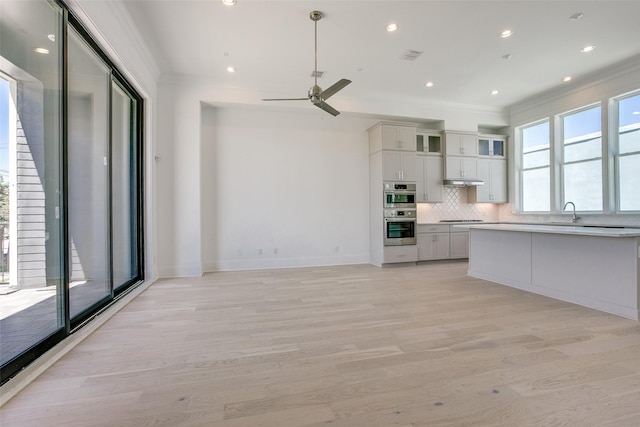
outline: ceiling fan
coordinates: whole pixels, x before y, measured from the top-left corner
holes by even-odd
[[[320,11],[310,11],[310,19],[314,21],[315,33],[315,65],[314,72],[315,84],[309,89],[307,98],[281,98],[261,99],[264,101],[285,101],[310,100],[312,104],[335,116],[341,113],[326,103],[326,100],[352,82],[351,80],[345,79],[340,80],[328,88],[324,90],[317,85],[318,72],[317,65],[317,21],[321,20],[322,14]]]

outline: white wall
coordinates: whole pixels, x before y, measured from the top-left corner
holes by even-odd
[[[273,111],[265,108],[226,106],[220,108],[204,105],[202,109],[201,185],[202,207],[202,262],[204,271],[365,263],[369,262],[368,211],[368,135],[366,130],[375,120],[342,116],[334,118],[321,111]]]

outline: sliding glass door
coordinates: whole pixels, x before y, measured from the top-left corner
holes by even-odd
[[[0,383],[6,381],[144,278],[144,264],[142,198],[142,100],[77,19],[58,0],[0,0],[0,238]]]
[[[116,291],[138,277],[140,256],[139,249],[140,244],[137,240],[138,232],[138,221],[134,220],[141,214],[134,189],[138,188],[138,175],[139,169],[136,164],[139,154],[135,142],[138,129],[138,121],[135,113],[139,110],[136,100],[119,82],[113,81],[111,90],[112,108],[111,131],[111,209],[113,284]]]
[[[0,294],[0,361],[3,382],[9,372],[21,368],[20,356],[28,351],[37,351],[65,334],[64,270],[63,177],[61,164],[63,148],[63,30],[63,8],[45,1],[1,1],[0,5],[0,117],[1,221],[2,251]]]
[[[68,133],[67,151],[68,203],[68,234],[70,269],[69,273],[70,315],[72,319],[111,295],[109,272],[108,180],[109,164],[108,148],[109,134],[109,108],[110,70],[73,29],[68,29],[68,103],[67,107]]]

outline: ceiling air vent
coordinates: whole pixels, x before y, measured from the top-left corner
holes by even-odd
[[[412,61],[417,59],[423,52],[424,51],[408,50],[402,54],[401,59],[404,60]]]
[[[323,71],[312,71],[310,77],[315,78],[322,78],[324,73],[326,73]]]

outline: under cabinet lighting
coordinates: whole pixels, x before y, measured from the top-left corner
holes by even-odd
[[[428,87],[433,87],[434,85],[434,83],[430,81],[426,83],[425,86]]]
[[[236,0],[221,0],[224,5],[231,6],[236,4]]]
[[[491,95],[495,95],[499,94],[499,91],[497,90],[492,90],[491,93]]]
[[[586,53],[591,52],[597,47],[594,45],[590,45],[586,46],[579,51],[582,53]]]
[[[572,77],[570,76],[566,76],[561,80],[564,82],[568,82],[572,80]]]
[[[500,33],[500,37],[502,38],[506,38],[510,37],[513,33],[513,31],[509,29],[506,29]]]
[[[231,66],[227,67],[227,72],[231,73],[235,73],[236,69],[234,68],[236,67]]]
[[[386,25],[386,31],[388,32],[392,32],[396,31],[399,27],[397,24],[393,23]]]

